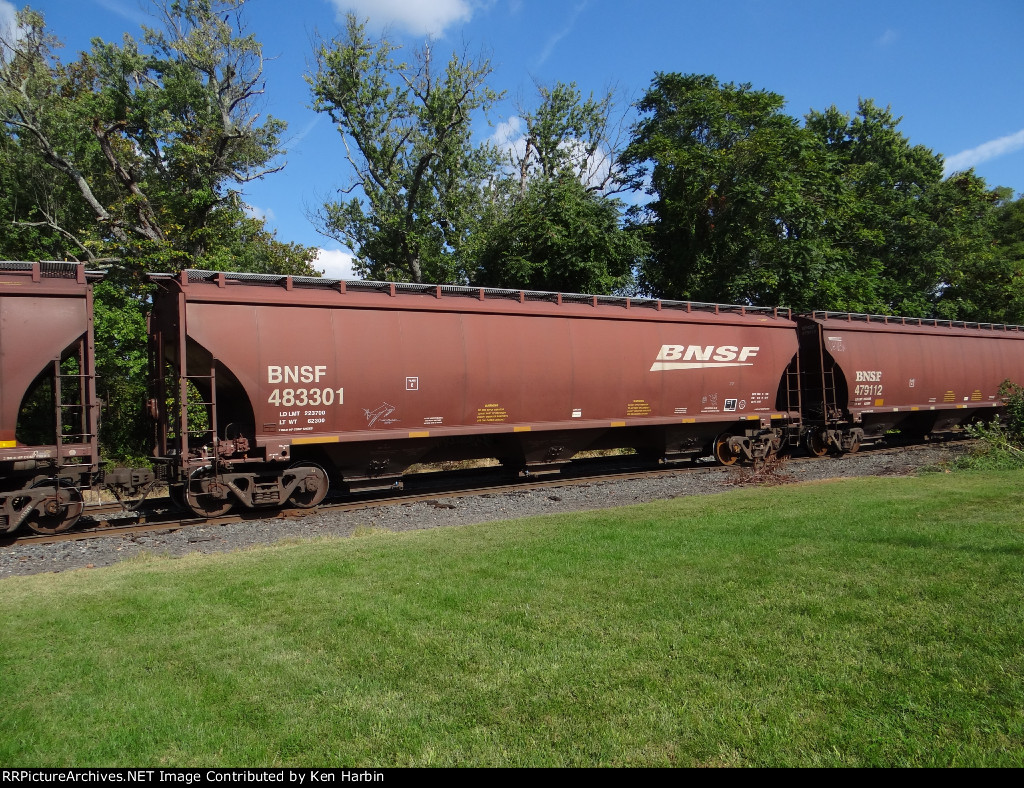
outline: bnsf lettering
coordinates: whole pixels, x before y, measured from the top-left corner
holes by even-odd
[[[744,362],[756,356],[760,350],[759,346],[745,346],[741,348],[736,346],[701,346],[663,345],[655,361],[707,361],[728,362],[737,361]]]
[[[856,371],[856,382],[880,382],[882,375],[882,371]]]
[[[304,383],[319,382],[327,373],[327,366],[268,366],[268,383]]]

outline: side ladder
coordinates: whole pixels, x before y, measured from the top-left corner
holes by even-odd
[[[83,352],[77,354],[78,372],[65,373],[62,368],[62,359],[56,358],[53,363],[54,381],[54,402],[56,461],[58,468],[80,466],[85,463],[94,464],[98,462],[97,454],[98,448],[97,419],[98,404],[95,400],[95,375],[86,370]],[[65,396],[71,397],[65,402]]]

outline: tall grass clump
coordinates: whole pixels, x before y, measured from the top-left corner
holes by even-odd
[[[1002,420],[995,419],[988,423],[983,422],[968,426],[966,431],[979,440],[975,450],[953,462],[954,467],[960,469],[989,470],[1006,470],[1024,468],[1024,387],[1007,380],[1000,385],[999,394],[1005,404],[1005,414]]]

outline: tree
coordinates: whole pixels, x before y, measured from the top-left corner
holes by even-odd
[[[552,88],[537,86],[541,101],[535,111],[518,110],[526,132],[509,146],[507,170],[487,186],[485,208],[472,239],[465,247],[466,269],[472,271],[471,282],[489,286],[595,293],[607,293],[628,288],[632,282],[632,269],[640,255],[639,240],[622,226],[622,204],[612,196],[625,187],[624,173],[617,163],[618,152],[612,119],[613,104],[611,92],[598,102],[592,95],[584,100],[575,84],[558,83]]]
[[[997,189],[999,199],[994,214],[994,226],[993,235],[996,246],[995,253],[1000,265],[1001,298],[995,302],[1006,305],[999,317],[1007,323],[1024,324],[1024,196],[1019,195],[1016,200],[1012,200],[1012,192],[1007,189]]]
[[[32,148],[21,144],[8,128],[0,124],[0,258],[25,260],[65,258],[69,240],[53,227],[81,227],[91,222],[90,217],[65,179],[54,178],[52,170]]]
[[[558,82],[551,88],[537,84],[540,103],[534,112],[519,107],[519,116],[527,128],[520,145],[509,150],[509,161],[518,176],[520,193],[525,193],[531,180],[551,179],[569,174],[583,184],[587,192],[610,196],[623,191],[627,186],[627,176],[619,161],[621,120],[616,121],[614,94],[609,90],[601,100],[596,100],[592,93],[585,99],[575,83]]]
[[[984,245],[981,252],[976,251],[968,258],[958,258],[964,263],[949,276],[949,284],[942,292],[939,306],[944,312],[965,320],[1014,324],[1024,324],[1024,196],[1014,200],[1012,189],[998,188],[985,194],[992,198],[987,211],[978,223],[983,227],[984,234],[977,245]],[[951,190],[966,177],[968,186],[974,183],[974,175],[967,173],[958,173],[945,182]]]
[[[808,294],[827,272],[831,260],[820,244],[818,230],[835,195],[823,147],[800,128],[796,120],[783,113],[784,99],[776,93],[754,89],[748,84],[720,84],[714,76],[659,73],[637,107],[646,116],[637,123],[621,162],[631,168],[634,188],[643,188],[655,199],[632,211],[632,220],[650,245],[651,254],[640,265],[640,287],[656,296],[714,301],[808,306]]]
[[[479,185],[494,168],[494,150],[471,142],[471,125],[474,113],[486,110],[499,96],[485,85],[491,69],[487,60],[476,61],[453,53],[445,68],[438,74],[429,41],[410,64],[394,58],[399,47],[384,38],[372,42],[363,25],[350,13],[343,38],[319,43],[315,73],[308,75],[316,110],[328,114],[342,136],[353,181],[340,193],[351,198],[326,202],[314,218],[320,232],[347,245],[356,255],[356,271],[371,278],[445,282],[465,281],[465,273],[459,270],[457,254],[478,211]]]
[[[148,396],[148,350],[146,320],[148,305],[144,297],[145,292],[132,272],[120,267],[112,267],[103,280],[94,285],[94,321],[97,394],[104,403],[101,413],[99,436],[103,454],[109,458],[133,459],[146,457],[152,446],[153,435],[145,408]]]
[[[541,178],[529,185],[525,193],[510,201],[507,213],[495,215],[493,222],[481,231],[473,250],[476,267],[472,282],[486,286],[603,294],[627,288],[632,281],[631,267],[640,254],[637,239],[621,226],[621,215],[617,201],[588,192],[585,185],[577,179],[563,174],[550,178]]]
[[[861,101],[853,118],[832,107],[824,112],[810,112],[807,117],[807,129],[825,144],[842,187],[843,198],[822,231],[848,278],[847,292],[827,307],[917,316],[961,317],[965,306],[948,288],[984,266],[990,240],[986,218],[995,199],[983,181],[971,172],[958,173],[943,181],[941,157],[923,145],[914,145],[897,129],[901,119],[867,99]]]
[[[634,185],[645,185],[654,200],[633,212],[633,219],[650,240],[652,253],[641,267],[641,285],[656,295],[821,309],[954,318],[977,313],[963,286],[988,270],[990,251],[989,217],[995,196],[971,171],[942,180],[942,159],[922,145],[912,145],[898,130],[900,118],[864,99],[853,118],[834,108],[808,114],[804,126],[782,112],[783,97],[743,85],[720,85],[713,76],[659,74],[638,107],[649,114],[638,123],[623,160],[634,169]]]
[[[20,190],[19,202],[7,205],[10,236],[22,245],[31,230],[47,249],[59,247],[64,256],[96,265],[120,265],[142,270],[174,270],[187,266],[200,267],[210,250],[237,241],[241,228],[218,214],[237,214],[238,186],[276,171],[284,123],[270,117],[261,120],[255,105],[261,93],[262,57],[260,44],[244,31],[243,0],[162,0],[154,5],[163,22],[163,30],[144,28],[143,45],[127,34],[120,45],[94,40],[91,50],[64,64],[57,55],[58,43],[46,29],[42,15],[27,9],[19,15],[20,35],[0,43],[0,118],[6,147],[34,175]]]

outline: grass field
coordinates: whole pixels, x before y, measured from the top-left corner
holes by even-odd
[[[109,568],[0,581],[0,764],[7,766],[369,765],[1023,766],[1024,747],[1024,472],[991,472],[845,481],[751,490],[578,515],[401,534],[365,532],[355,538],[176,560],[154,556]]]

